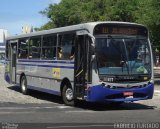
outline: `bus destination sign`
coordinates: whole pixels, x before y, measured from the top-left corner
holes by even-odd
[[[106,34],[105,33],[111,33],[111,34],[128,34],[128,35],[137,35],[138,34],[138,29],[135,29],[135,28],[117,28],[117,27],[110,28],[110,31],[109,31],[109,28],[105,27],[102,28],[102,33]],[[110,31],[111,31],[111,32]]]
[[[147,36],[147,29],[145,27],[141,26],[130,26],[132,25],[128,26],[130,25],[126,26],[126,25],[124,26],[120,25],[122,26],[118,25],[119,26],[115,25],[110,25],[103,24],[96,26],[94,30],[94,34],[96,35],[103,34],[114,34],[129,35],[138,35]]]

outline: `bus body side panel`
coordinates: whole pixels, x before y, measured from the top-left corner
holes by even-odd
[[[73,62],[64,62],[60,63],[59,61],[37,61],[23,60],[19,60],[19,62],[17,65],[17,83],[20,83],[20,76],[23,72],[24,73],[27,79],[27,84],[29,89],[33,89],[36,90],[53,94],[60,95],[60,89],[61,81],[65,78],[67,77],[71,82],[73,82],[74,64]]]
[[[148,99],[152,99],[153,95],[154,86],[153,83],[149,83],[149,84],[142,88],[119,88],[115,89],[107,88],[106,86],[102,85],[98,85],[91,87],[87,90],[87,95],[86,99],[87,101],[98,102],[120,102],[135,101]],[[124,96],[125,91],[126,92],[132,92],[133,94],[133,96]]]

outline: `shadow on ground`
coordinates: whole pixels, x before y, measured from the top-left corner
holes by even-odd
[[[103,111],[116,110],[114,111],[118,110],[116,111],[123,110],[151,110],[156,108],[158,107],[146,105],[138,103],[132,103],[134,102],[126,103],[118,104],[112,103],[108,104],[96,103],[92,103],[86,102],[88,103],[84,102],[79,102],[77,106],[76,107],[84,109],[92,110],[97,111]]]
[[[61,98],[61,97],[54,95],[46,93],[41,92],[34,90],[29,90],[29,91],[28,95],[33,97],[34,98],[47,101],[50,102],[58,103],[59,104],[63,104],[63,102]],[[19,86],[13,85],[15,86],[8,87],[8,89],[13,90],[17,92],[21,93]]]
[[[85,110],[102,111],[106,111],[113,110],[117,111],[122,110],[149,110],[157,108],[158,107],[146,105],[139,103],[131,103],[133,102],[127,103],[117,104],[113,103],[111,104],[97,103],[93,103],[82,101],[77,101],[76,104],[75,108],[83,109]],[[45,93],[33,90],[30,90],[29,92],[29,96],[33,96],[31,97],[36,98],[38,99],[48,101],[48,102],[52,102],[58,104],[63,104],[63,102],[61,98],[61,97],[50,94]],[[12,87],[7,87],[11,90],[13,90],[17,92],[21,92],[19,87],[17,86],[10,86]],[[42,104],[43,106],[46,104]]]

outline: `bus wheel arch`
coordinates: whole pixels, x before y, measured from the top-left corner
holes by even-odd
[[[61,88],[60,86],[61,90],[60,88],[61,92],[61,95],[64,103],[69,106],[74,106],[74,100],[73,93],[73,89],[71,84],[68,78],[64,78],[61,84]]]
[[[21,83],[21,80],[23,76],[25,76],[24,72],[23,74],[22,72],[19,79],[19,83]]]
[[[20,86],[21,92],[25,95],[29,94],[28,93],[27,84],[27,79],[24,73],[22,73],[20,77]]]

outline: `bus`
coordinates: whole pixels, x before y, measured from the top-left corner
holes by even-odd
[[[17,84],[20,88],[23,94],[27,94],[30,89],[61,96],[66,105],[73,105],[79,100],[83,100],[91,102],[110,103],[117,103],[130,102],[149,99],[152,99],[154,89],[153,66],[153,60],[151,46],[148,30],[145,26],[136,23],[124,22],[107,22],[92,22],[58,28],[14,36],[6,38],[6,56],[5,75],[5,79],[8,83]]]

